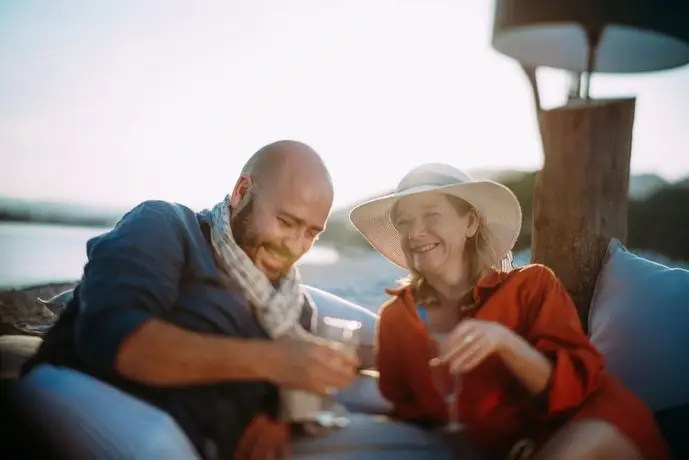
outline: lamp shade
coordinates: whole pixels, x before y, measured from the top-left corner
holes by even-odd
[[[496,50],[529,66],[546,66],[578,72],[587,72],[588,50],[587,31],[600,33],[599,39],[592,70],[596,72],[619,73],[649,72],[669,69],[689,63],[689,0],[495,0],[495,16],[492,43]]]

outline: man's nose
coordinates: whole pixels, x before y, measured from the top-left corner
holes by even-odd
[[[308,248],[308,245],[306,245],[305,240],[302,235],[296,235],[290,238],[286,238],[283,243],[284,243],[285,248],[289,253],[291,259],[296,259],[302,255]]]

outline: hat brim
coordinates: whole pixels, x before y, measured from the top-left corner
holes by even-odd
[[[487,180],[480,180],[443,186],[419,186],[367,201],[354,207],[350,213],[350,220],[355,227],[376,250],[393,263],[401,268],[408,269],[407,262],[401,246],[401,235],[393,223],[391,211],[396,202],[403,197],[412,195],[432,192],[445,194],[457,197],[471,204],[480,215],[487,230],[488,242],[498,261],[507,256],[514,246],[521,230],[522,220],[521,206],[513,192],[502,184]]]

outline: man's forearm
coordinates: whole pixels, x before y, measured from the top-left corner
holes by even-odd
[[[271,343],[267,341],[230,338],[192,332],[161,320],[153,319],[145,323],[121,343],[115,361],[115,370],[125,378],[149,385],[170,386],[205,384],[237,380],[266,380],[265,370],[268,366],[261,365],[261,360],[270,359]]]

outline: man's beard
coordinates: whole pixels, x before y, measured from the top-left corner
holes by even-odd
[[[244,206],[239,208],[238,212],[231,216],[231,220],[230,225],[233,237],[240,248],[247,252],[248,249],[256,247],[258,242],[258,234],[252,218],[253,216],[254,200],[250,197],[248,201]]]
[[[231,218],[230,224],[232,233],[236,243],[254,262],[260,247],[290,262],[285,264],[281,271],[283,276],[287,274],[292,265],[296,262],[297,257],[291,253],[288,249],[281,245],[273,243],[262,238],[255,222],[254,209],[254,198],[249,198],[245,205],[241,207]]]

